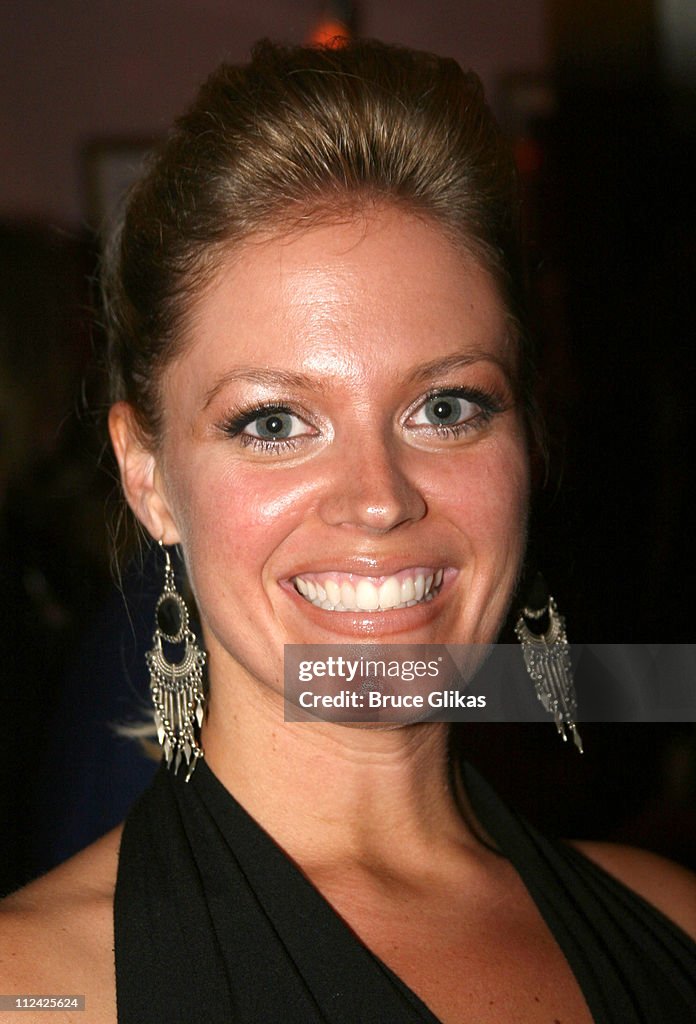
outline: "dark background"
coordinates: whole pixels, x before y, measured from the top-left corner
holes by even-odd
[[[355,12],[362,33],[450,54],[481,71],[493,102],[514,146],[523,182],[535,329],[540,354],[541,396],[549,428],[550,466],[537,488],[531,547],[566,618],[570,640],[598,643],[685,643],[692,640],[693,528],[688,487],[693,463],[696,119],[693,60],[684,59],[684,40],[694,39],[696,14],[675,25],[666,18],[670,3],[610,0],[602,4],[556,0],[520,3],[364,3]],[[96,425],[104,400],[90,358],[101,337],[91,311],[93,283],[98,271],[94,173],[87,155],[140,144],[158,134],[187,100],[203,74],[225,55],[239,60],[260,35],[300,42],[315,26],[323,5],[275,2],[253,15],[235,3],[118,5],[108,0],[89,6],[69,2],[47,5],[36,1],[2,5],[10,52],[4,141],[8,154],[0,203],[0,580],[3,647],[1,671],[0,816],[3,822],[0,890],[8,890],[119,820],[147,770],[130,741],[115,740],[109,722],[136,714],[147,679],[136,648],[152,629],[138,571],[127,577],[132,624],[115,587],[112,572],[113,472]],[[555,834],[615,838],[655,848],[696,866],[696,738],[693,725],[584,726],[585,755],[561,745],[551,725],[458,727],[454,740],[524,812]]]

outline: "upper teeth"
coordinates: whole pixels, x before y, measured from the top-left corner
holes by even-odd
[[[377,580],[352,574],[328,573],[315,573],[294,577],[293,581],[296,588],[309,602],[330,611],[374,611],[407,607],[432,598],[443,579],[443,569],[403,570],[397,574]]]

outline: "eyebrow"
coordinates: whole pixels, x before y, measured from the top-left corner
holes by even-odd
[[[260,367],[240,367],[225,373],[206,393],[203,407],[207,408],[221,390],[230,384],[239,382],[279,387],[326,392],[328,383],[305,374],[279,369]],[[509,379],[510,369],[505,362],[490,354],[473,352],[465,354],[457,354],[420,365],[407,375],[404,382],[408,384],[423,383],[458,369],[467,367],[478,362],[489,362],[499,367]]]
[[[416,368],[406,377],[406,383],[422,383],[444,375],[454,370],[467,367],[478,362],[488,362],[495,365],[509,378],[511,374],[510,368],[505,361],[489,353],[478,352],[474,350],[469,353],[455,354],[451,356],[431,361]]]
[[[210,404],[221,390],[231,383],[241,382],[271,386],[281,386],[289,388],[323,390],[323,385],[307,375],[279,369],[256,367],[240,367],[232,370],[224,374],[206,394],[204,400],[204,409]]]

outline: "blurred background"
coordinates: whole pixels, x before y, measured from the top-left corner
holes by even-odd
[[[104,401],[91,357],[101,340],[92,310],[101,224],[149,146],[188,103],[201,80],[220,60],[243,61],[258,37],[296,43],[350,32],[446,54],[481,74],[491,103],[512,142],[521,174],[544,408],[550,428],[551,468],[536,497],[532,549],[568,622],[570,640],[600,643],[687,643],[692,639],[694,542],[689,483],[693,469],[696,233],[696,6],[689,0],[364,0],[354,3],[272,0],[255,5],[225,0],[8,0],[0,6],[0,37],[5,41],[0,106],[0,603],[3,646],[0,673],[0,892],[9,891],[118,822],[152,770],[133,742],[115,735],[112,724],[138,717],[148,685],[141,648],[149,643],[160,570],[147,559],[125,570],[119,590],[112,571],[113,471],[98,424]],[[587,726],[583,758],[559,744],[552,725],[459,728],[454,740],[524,812],[553,833],[621,839],[652,847],[696,866],[696,743],[693,725]]]

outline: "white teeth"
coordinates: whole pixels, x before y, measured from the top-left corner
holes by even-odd
[[[294,582],[298,592],[316,606],[329,611],[365,611],[369,612],[401,609],[414,606],[424,601],[431,601],[442,582],[444,574],[442,568],[427,575],[420,573],[400,579],[396,576],[388,576],[378,587],[369,578],[358,578],[355,585],[347,580],[341,583],[327,576],[322,582],[295,577]]]
[[[379,588],[379,607],[384,610],[395,607],[401,603],[401,588],[399,582],[396,577],[392,576],[386,579]]]
[[[378,610],[379,606],[379,594],[377,589],[368,579],[363,579],[358,582],[355,592],[356,601],[358,609],[368,611]]]

